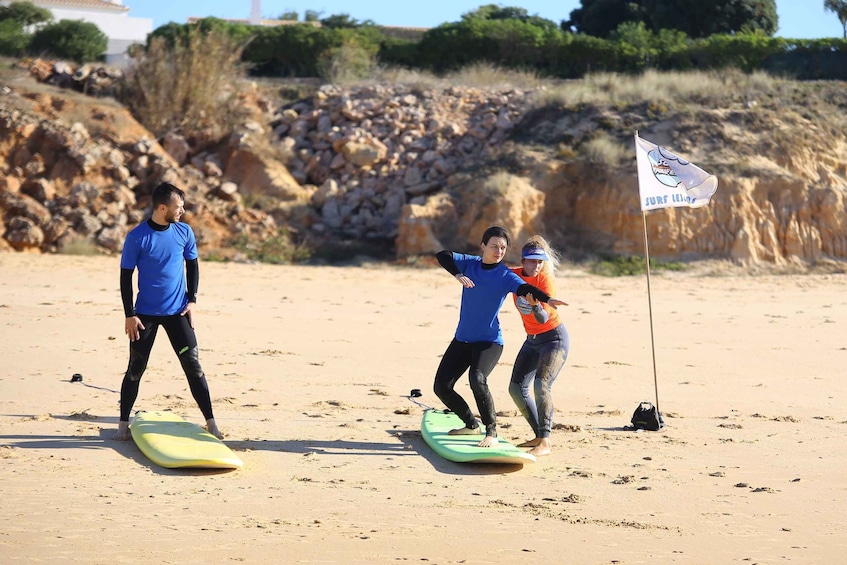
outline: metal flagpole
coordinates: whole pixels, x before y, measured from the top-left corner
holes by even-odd
[[[648,294],[648,305],[651,336],[651,343],[654,379],[654,385],[656,401],[656,412],[660,414],[657,375],[656,362],[655,343],[653,322],[651,284],[649,256],[649,250],[647,233],[646,212],[642,211],[645,256]]]

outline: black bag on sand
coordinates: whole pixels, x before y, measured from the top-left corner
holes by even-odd
[[[634,412],[631,421],[633,428],[637,430],[642,429],[652,431],[657,431],[664,427],[664,421],[661,415],[653,404],[647,401],[642,401]]]

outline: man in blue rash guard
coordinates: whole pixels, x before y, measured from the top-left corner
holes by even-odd
[[[194,233],[188,225],[179,221],[184,212],[184,192],[170,183],[161,183],[152,193],[152,215],[147,221],[137,226],[127,235],[122,252],[120,285],[122,301],[125,313],[125,332],[130,341],[129,364],[121,386],[119,424],[115,439],[129,440],[129,419],[159,326],[164,328],[186,376],[193,396],[206,420],[206,429],[218,438],[223,438],[214,418],[208,385],[200,364],[193,317],[193,308],[196,302],[199,279],[198,255]],[[134,307],[132,274],[138,268],[138,294]]]
[[[485,429],[485,436],[478,445],[483,448],[498,445],[494,404],[486,380],[502,354],[503,340],[498,314],[506,296],[511,292],[523,296],[531,295],[533,299],[556,307],[565,303],[526,283],[501,262],[511,241],[507,230],[498,226],[491,226],[483,234],[481,245],[481,256],[454,253],[449,251],[440,251],[436,256],[442,267],[453,275],[463,286],[459,323],[454,337],[443,356],[435,376],[434,391],[441,401],[465,423],[465,427],[449,431],[454,435],[479,434],[479,425],[465,400],[454,389],[456,382],[468,369],[470,385]]]

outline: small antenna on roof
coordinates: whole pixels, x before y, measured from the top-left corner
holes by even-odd
[[[250,23],[253,25],[261,25],[262,16],[261,15],[261,0],[252,0],[252,6],[251,10]]]

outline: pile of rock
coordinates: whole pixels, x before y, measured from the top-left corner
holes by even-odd
[[[69,125],[60,120],[42,118],[13,108],[22,104],[4,104],[2,98],[20,96],[8,87],[0,94],[0,181],[0,249],[55,251],[77,241],[87,241],[97,248],[111,252],[121,251],[125,234],[149,213],[149,196],[154,186],[163,181],[172,182],[188,190],[186,220],[195,227],[199,243],[211,247],[223,247],[233,235],[245,233],[265,238],[277,233],[277,225],[273,217],[263,212],[244,208],[237,186],[224,180],[222,172],[211,164],[199,170],[192,167],[182,168],[153,140],[143,137],[133,143],[117,144],[102,136],[94,136],[79,122]],[[49,103],[41,94],[39,104]]]
[[[150,191],[152,183],[167,176],[184,179],[185,183],[213,201],[229,203],[249,214],[256,213],[241,206],[242,193],[276,200],[283,204],[272,211],[277,223],[321,237],[393,239],[410,232],[401,228],[402,218],[417,210],[408,206],[423,205],[430,196],[443,193],[457,172],[476,168],[487,151],[501,144],[526,109],[529,90],[506,88],[497,90],[462,87],[421,88],[408,85],[340,87],[326,84],[308,99],[278,108],[266,102],[226,147],[195,147],[175,131],[167,134],[157,143],[120,148],[110,146],[103,140],[58,144],[82,170],[104,163],[100,176],[138,196]],[[82,90],[104,91],[99,79],[119,80],[119,76],[102,67],[73,69],[62,63],[34,59],[27,67],[39,80]],[[34,186],[48,178],[66,179],[76,175],[76,171],[47,171],[36,163],[45,151],[38,149],[31,155],[22,152],[11,159],[13,180],[5,191],[26,194],[46,192]],[[15,222],[13,245],[51,249],[61,244],[53,232],[43,240],[35,234],[44,226]],[[78,180],[89,183],[77,191],[90,195],[92,185],[103,194],[106,201],[115,200],[132,207],[123,194],[120,198],[105,195],[115,189],[86,174]],[[76,184],[71,183],[65,190],[51,190],[61,195],[55,203],[49,196],[38,202],[55,207],[61,215]],[[79,218],[72,217],[67,237],[96,237],[89,226],[76,229]],[[57,101],[39,93],[38,105],[54,118]],[[397,244],[404,254],[429,251],[415,242],[402,241]],[[15,133],[19,146],[38,147],[26,131]],[[270,141],[274,154],[270,159],[254,147]],[[108,249],[109,235],[96,243]],[[125,220],[119,213],[116,219],[120,231]],[[78,77],[94,88],[82,87]],[[78,123],[65,129],[83,128]]]
[[[325,85],[309,100],[282,107],[271,124],[275,140],[283,154],[290,155],[286,163],[293,177],[312,193],[311,202],[320,218],[310,227],[317,233],[335,233],[350,237],[393,238],[397,236],[401,210],[408,202],[423,201],[423,197],[441,191],[455,172],[477,166],[484,152],[503,142],[516,121],[526,109],[528,91],[518,89],[488,90],[466,87],[446,87],[438,90],[415,88],[409,85],[341,87]]]
[[[26,69],[39,81],[65,88],[70,88],[94,96],[114,96],[125,75],[120,68],[106,65],[89,63],[76,67],[66,61],[54,61],[38,59],[20,61],[19,66]]]

